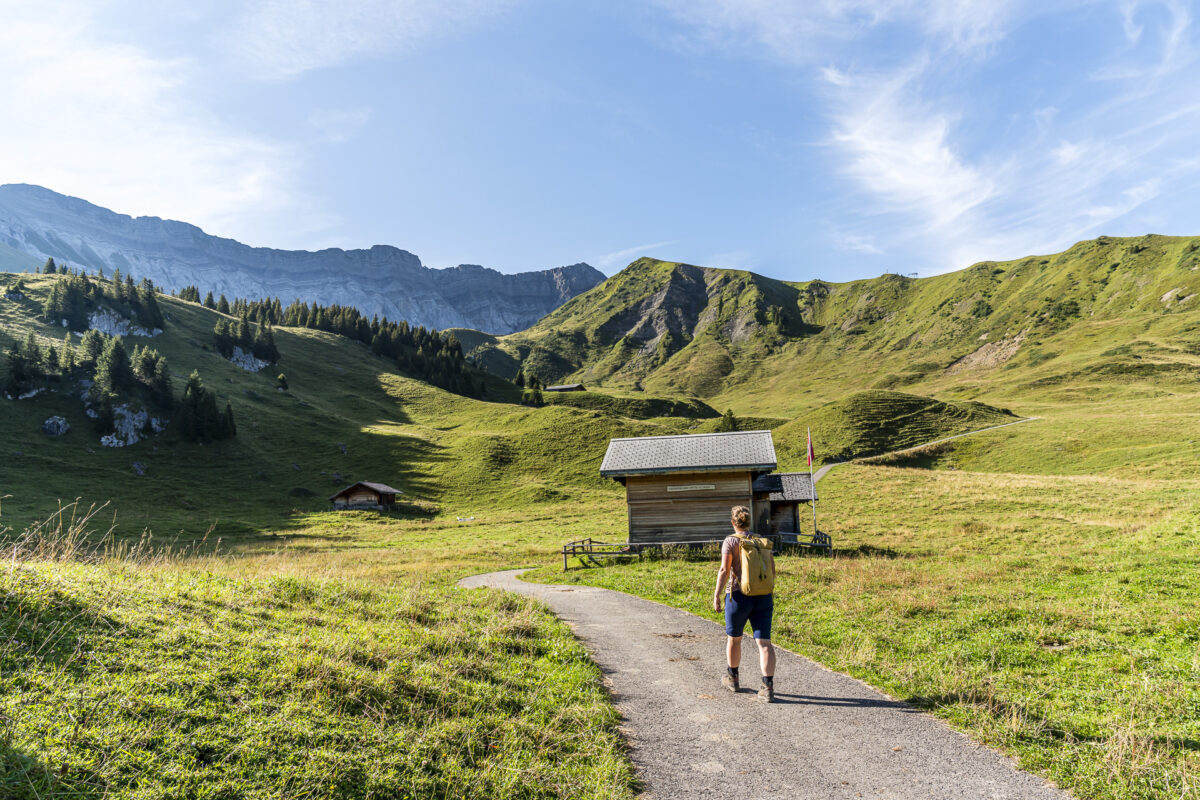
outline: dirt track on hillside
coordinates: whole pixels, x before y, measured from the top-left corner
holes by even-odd
[[[741,694],[733,695],[718,683],[724,669],[724,627],[682,611],[614,591],[590,587],[539,585],[518,580],[521,569],[471,577],[459,582],[465,588],[493,587],[543,599],[575,631],[605,675],[647,797],[662,800],[711,797],[720,800],[786,798],[800,800],[867,798],[927,800],[1066,800],[1069,795],[1016,768],[1011,761],[957,733],[938,720],[865,685],[784,650],[778,650],[777,703],[768,706],[755,699],[758,682],[757,653],[749,636],[744,641]]]

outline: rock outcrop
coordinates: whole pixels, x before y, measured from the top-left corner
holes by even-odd
[[[427,269],[413,253],[384,245],[355,250],[291,251],[251,247],[231,239],[213,236],[190,224],[153,217],[130,217],[33,185],[13,184],[0,186],[0,244],[41,261],[50,256],[60,263],[111,273],[114,269],[149,279],[172,292],[189,285],[231,298],[280,297],[285,304],[293,299],[358,307],[362,312],[435,328],[467,327],[502,335],[527,328],[568,300],[604,281],[604,275],[586,263],[509,275],[477,265],[462,265],[446,269]]]

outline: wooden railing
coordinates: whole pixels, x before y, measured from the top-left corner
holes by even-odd
[[[709,539],[643,543],[625,543],[603,542],[589,538],[569,541],[562,547],[563,570],[568,571],[570,558],[577,558],[582,562],[600,566],[605,560],[634,559],[642,560],[644,551],[669,547],[698,547],[719,545],[721,540]],[[832,539],[828,534],[818,531],[812,534],[778,533],[764,537],[773,540],[777,549],[782,549],[786,546],[795,546],[809,548],[832,554]]]

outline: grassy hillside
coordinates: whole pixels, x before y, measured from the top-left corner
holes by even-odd
[[[790,284],[747,273],[641,259],[602,285],[572,300],[529,330],[480,344],[478,358],[523,366],[546,380],[581,380],[604,392],[697,397],[717,410],[732,408],[739,416],[793,420],[858,391],[891,390],[952,402],[975,401],[1023,415],[1047,417],[1033,460],[1022,444],[979,451],[968,441],[955,446],[963,466],[1055,472],[1080,468],[1056,454],[1078,450],[1078,432],[1103,416],[1126,423],[1094,425],[1088,436],[1095,449],[1108,454],[1085,467],[1118,470],[1120,452],[1141,469],[1156,470],[1164,463],[1190,471],[1194,420],[1189,413],[1200,369],[1200,238],[1151,236],[1124,239],[1101,237],[1055,255],[979,264],[958,272],[922,279],[893,275],[842,284],[818,281]],[[1149,411],[1160,422],[1146,425],[1139,417]],[[1098,412],[1101,403],[1121,410]],[[831,450],[819,439],[818,453]]]
[[[952,377],[957,384],[981,379],[1012,388],[1052,374],[1080,378],[1195,377],[1194,329],[1179,321],[1192,320],[1200,297],[1200,238],[1149,236],[1132,239],[1099,238],[1052,256],[982,263],[958,272],[919,280],[895,275],[841,284],[817,281],[792,285],[749,273],[641,259],[605,283],[567,303],[528,331],[473,343],[481,359],[500,349],[545,381],[574,379],[641,388],[670,396],[689,393],[746,411],[792,416],[829,398],[814,382],[836,381],[836,390],[927,385]],[[1154,334],[1183,335],[1179,346],[1163,350],[1152,342]]]
[[[538,409],[472,399],[446,392],[396,372],[394,365],[353,341],[310,329],[277,327],[274,337],[283,357],[277,366],[250,374],[221,357],[212,346],[212,330],[219,314],[198,305],[163,296],[159,302],[168,319],[165,333],[152,339],[129,337],[129,344],[151,344],[169,360],[178,392],[191,369],[199,370],[207,386],[232,405],[238,426],[237,439],[207,444],[184,443],[172,430],[125,448],[102,447],[80,400],[80,387],[72,381],[50,382],[49,391],[24,401],[0,400],[0,441],[7,464],[0,493],[8,522],[22,526],[53,511],[57,500],[110,501],[122,531],[133,536],[150,526],[158,537],[196,537],[215,524],[214,536],[247,536],[305,525],[306,515],[328,508],[328,496],[354,480],[380,480],[403,490],[418,515],[440,507],[465,516],[502,500],[507,503],[584,498],[614,490],[596,471],[609,437],[675,431],[687,420],[641,421],[627,418],[678,411],[706,416],[712,413],[701,405],[670,401],[652,409],[614,405],[598,410],[561,404]],[[44,344],[61,343],[66,332],[39,319],[39,308],[54,276],[23,275],[30,295],[24,302],[0,298],[0,352],[32,330]],[[53,415],[65,417],[72,429],[57,439],[42,433],[42,421]],[[287,375],[289,391],[277,391],[275,377],[281,372]],[[503,395],[503,385],[496,382],[490,394]]]
[[[774,431],[777,454],[783,468],[801,468],[804,463],[808,429],[822,448],[816,459],[822,462],[840,461],[911,447],[957,434],[1014,421],[1018,418],[1010,412],[974,402],[942,402],[931,398],[890,391],[868,391],[854,393],[785,424]]]

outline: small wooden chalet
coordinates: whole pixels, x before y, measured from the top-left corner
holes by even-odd
[[[756,532],[765,532],[771,517],[769,492],[760,493],[763,499],[756,503],[755,480],[771,473],[778,464],[770,431],[757,431],[612,439],[599,472],[622,483],[626,487],[630,544],[719,541],[730,533],[730,510],[738,504],[752,509]]]
[[[573,384],[567,384],[544,387],[543,391],[548,392],[579,392],[586,391],[585,386],[581,383],[575,383]]]
[[[333,507],[338,510],[361,509],[385,510],[393,507],[396,503],[396,497],[404,493],[385,484],[369,482],[357,482],[345,488],[330,498]]]
[[[757,478],[753,481],[755,524],[756,532],[767,534],[798,533],[802,530],[799,508],[801,503],[816,503],[817,495],[809,473],[771,473]]]

